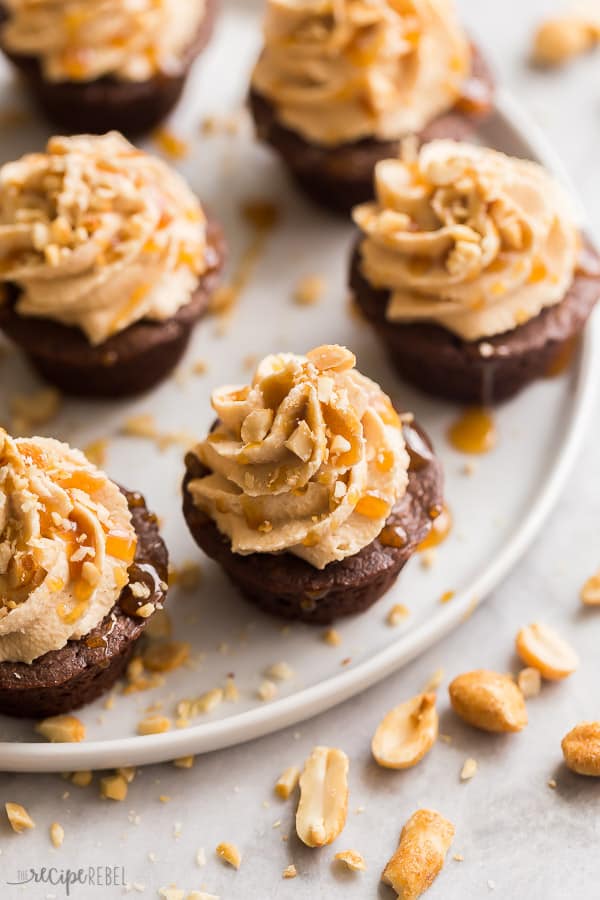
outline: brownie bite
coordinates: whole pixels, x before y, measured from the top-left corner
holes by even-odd
[[[101,136],[57,137],[50,139],[45,152],[29,154],[0,168],[0,281],[6,286],[0,305],[0,329],[18,345],[41,376],[67,393],[90,398],[122,398],[147,391],[165,378],[178,363],[187,346],[194,327],[206,311],[224,259],[224,239],[218,223],[208,221],[202,207],[182,178],[161,160],[136,148],[116,132]]]
[[[443,140],[424,145],[416,155],[379,162],[375,175],[376,200],[356,207],[352,215],[361,232],[350,261],[350,286],[359,308],[376,329],[400,375],[430,394],[463,404],[489,405],[509,399],[534,380],[556,372],[574,347],[600,295],[600,258],[591,244],[580,234],[569,197],[555,179],[538,164],[472,145]]]
[[[40,0],[33,4],[25,0],[0,0],[0,46],[24,78],[36,103],[51,122],[67,133],[121,131],[131,136],[147,132],[160,123],[176,105],[182,93],[190,68],[211,37],[218,0],[169,0],[159,3],[149,0],[126,3],[119,0]]]
[[[307,0],[268,0],[264,29],[264,45],[251,79],[250,104],[259,137],[275,149],[302,190],[323,207],[346,214],[354,205],[372,198],[374,167],[379,160],[398,155],[403,138],[414,134],[420,142],[443,137],[461,140],[472,137],[480,120],[490,113],[493,103],[493,78],[478,50],[470,44],[460,25],[452,0],[414,0],[400,5],[381,0],[331,0],[316,7]]]
[[[166,599],[168,553],[158,531],[156,517],[149,512],[141,495],[121,489],[77,451],[55,440],[43,438],[13,439],[0,430],[0,672],[0,713],[20,717],[43,717],[63,713],[89,703],[111,687],[123,671],[145,626]]]
[[[193,537],[205,553],[216,560],[248,599],[271,614],[321,625],[366,610],[391,587],[405,563],[427,535],[442,506],[442,472],[428,439],[408,414],[400,418],[379,386],[356,371],[354,354],[342,347],[328,344],[302,356],[282,353],[265,358],[258,366],[251,385],[217,390],[211,398],[218,420],[208,437],[187,455],[184,483],[184,514]]]

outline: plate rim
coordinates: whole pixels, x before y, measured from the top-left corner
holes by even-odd
[[[149,765],[192,754],[201,754],[241,744],[280,730],[322,713],[381,681],[431,647],[466,619],[489,595],[520,559],[535,538],[561,493],[582,443],[594,406],[600,374],[600,316],[596,311],[586,328],[579,356],[568,429],[551,467],[549,475],[517,532],[487,564],[465,591],[458,594],[432,618],[407,632],[395,642],[354,667],[272,703],[221,719],[158,735],[135,736],[74,744],[50,744],[35,742],[0,742],[0,770],[5,772],[48,773],[70,770],[111,768],[126,765]],[[496,111],[510,130],[528,145],[533,155],[567,186],[576,203],[582,223],[588,221],[572,181],[551,144],[517,100],[501,87],[496,96]]]

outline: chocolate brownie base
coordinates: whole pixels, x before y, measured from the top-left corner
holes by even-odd
[[[113,686],[124,670],[131,656],[136,642],[143,632],[149,619],[139,618],[130,613],[139,605],[126,586],[112,611],[90,634],[80,640],[70,641],[62,649],[49,652],[30,664],[5,662],[0,664],[0,714],[23,718],[39,718],[64,713],[91,702]],[[131,581],[141,581],[150,587],[151,595],[142,602],[163,603],[166,595],[161,585],[166,583],[168,572],[168,552],[158,530],[156,516],[149,512],[141,495],[124,491],[132,513],[132,518],[138,539],[135,561],[129,571]]]
[[[373,176],[376,163],[383,159],[398,157],[402,141],[380,141],[368,138],[331,147],[314,144],[278,121],[276,106],[269,100],[252,89],[248,98],[259,138],[268,143],[280,154],[296,182],[313,201],[329,210],[347,215],[355,205],[370,200],[373,195]],[[422,144],[439,137],[463,141],[473,138],[478,122],[492,110],[494,89],[493,77],[478,49],[473,48],[473,73],[465,88],[465,97],[453,110],[434,119],[417,137]]]
[[[145,82],[130,82],[107,76],[88,82],[74,81],[53,82],[45,79],[37,58],[11,53],[6,47],[2,49],[24,78],[36,103],[46,117],[67,134],[76,133],[101,134],[111,130],[117,130],[131,137],[145,133],[156,127],[171,111],[180,99],[190,67],[211,37],[219,0],[207,0],[205,17],[196,36],[185,54],[181,75],[158,74]],[[0,23],[8,17],[8,12],[0,6]]]
[[[13,288],[13,297],[0,306],[0,328],[27,356],[32,366],[43,378],[66,394],[94,399],[113,399],[136,395],[148,391],[165,378],[178,363],[186,349],[194,326],[205,313],[225,258],[225,241],[220,227],[213,222],[208,227],[209,269],[201,278],[192,299],[171,318],[163,322],[144,320],[134,323],[98,346],[92,346],[82,331],[50,320],[19,315],[15,308],[17,293]]]
[[[562,302],[544,310],[535,318],[511,331],[476,341],[465,341],[440,325],[424,322],[394,323],[387,320],[385,314],[389,298],[389,291],[375,289],[366,281],[360,269],[360,251],[357,243],[351,263],[350,286],[360,310],[374,326],[385,345],[391,360],[402,377],[429,394],[463,404],[492,405],[508,400],[533,381],[555,373],[561,368],[561,362],[567,362],[579,336],[600,296],[600,257],[594,247],[587,241],[574,282]]]
[[[317,569],[306,561],[289,553],[240,555],[232,552],[229,539],[220,533],[213,521],[195,506],[187,487],[192,479],[206,475],[207,471],[193,453],[187,454],[184,484],[184,515],[194,539],[206,554],[220,563],[230,578],[240,589],[245,597],[264,611],[281,617],[318,625],[329,624],[339,618],[363,612],[378,600],[393,584],[402,568],[429,532],[431,524],[443,501],[443,479],[441,465],[434,455],[427,437],[415,426],[405,426],[405,437],[411,456],[408,491],[395,506],[386,524],[386,529],[397,529],[397,534],[402,536],[402,546],[393,546],[380,536],[353,557],[331,563],[323,570]]]

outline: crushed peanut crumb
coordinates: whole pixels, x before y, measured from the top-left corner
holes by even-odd
[[[265,679],[261,683],[257,691],[258,697],[264,702],[272,700],[276,695],[278,690],[276,684],[272,681]]]
[[[80,742],[85,739],[86,731],[84,724],[76,717],[71,715],[61,715],[50,717],[38,723],[35,727],[35,731],[53,743],[61,743]]]
[[[297,870],[295,864],[289,864],[283,871],[282,875],[283,879],[292,879],[297,877]]]
[[[216,855],[226,863],[236,869],[237,871],[240,867],[242,859],[240,852],[234,843],[222,842],[216,847]]]
[[[50,838],[52,843],[55,848],[59,848],[62,846],[64,839],[64,829],[59,823],[55,822],[50,825]]]
[[[300,771],[298,767],[292,766],[284,770],[275,784],[275,792],[280,798],[285,800],[288,799],[297,787],[300,775]]]
[[[363,856],[355,850],[351,849],[346,851],[341,851],[335,854],[334,859],[342,863],[350,870],[354,872],[361,872],[366,871],[367,867]]]
[[[396,627],[402,623],[406,618],[410,616],[410,610],[403,603],[397,603],[389,611],[386,618],[387,624],[392,627]]]
[[[326,288],[325,279],[321,276],[315,274],[311,275],[307,275],[301,278],[296,285],[294,292],[294,301],[300,305],[314,305],[321,300]]]
[[[584,605],[591,606],[600,606],[600,572],[588,578],[581,591],[581,599]]]
[[[195,757],[192,755],[182,757],[178,758],[173,761],[173,765],[177,768],[190,769],[194,766],[195,761]]]
[[[171,722],[169,718],[159,715],[149,716],[139,722],[137,728],[137,733],[140,735],[147,735],[164,733],[170,730],[171,726]]]
[[[282,661],[271,665],[266,669],[265,674],[268,679],[272,679],[276,681],[286,681],[292,679],[294,675],[293,671],[287,663]]]
[[[531,667],[525,667],[518,673],[517,680],[518,686],[526,700],[539,695],[541,690],[541,674],[538,669]]]
[[[5,809],[9,824],[13,831],[17,833],[21,833],[27,830],[35,828],[35,823],[25,808],[20,804],[12,802],[5,802]]]
[[[330,628],[325,631],[323,635],[324,642],[331,646],[339,646],[341,643],[341,636],[336,629]]]
[[[122,775],[114,774],[102,778],[100,782],[100,792],[102,797],[116,801],[121,802],[126,799],[128,791],[128,787],[126,779]]]
[[[472,758],[468,758],[463,765],[460,775],[461,781],[466,781],[472,779],[476,774],[478,769],[478,765],[476,760]]]
[[[143,663],[146,669],[153,672],[166,672],[173,671],[183,665],[189,657],[190,653],[190,645],[188,642],[176,641],[166,641],[164,642],[153,642],[146,649],[143,656]]]

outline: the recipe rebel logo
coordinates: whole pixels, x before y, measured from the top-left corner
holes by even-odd
[[[29,868],[17,871],[15,878],[6,882],[8,886],[20,886],[42,884],[62,889],[66,897],[76,896],[76,888],[124,888],[127,884],[125,869],[120,866],[90,866],[76,869],[51,867]]]

